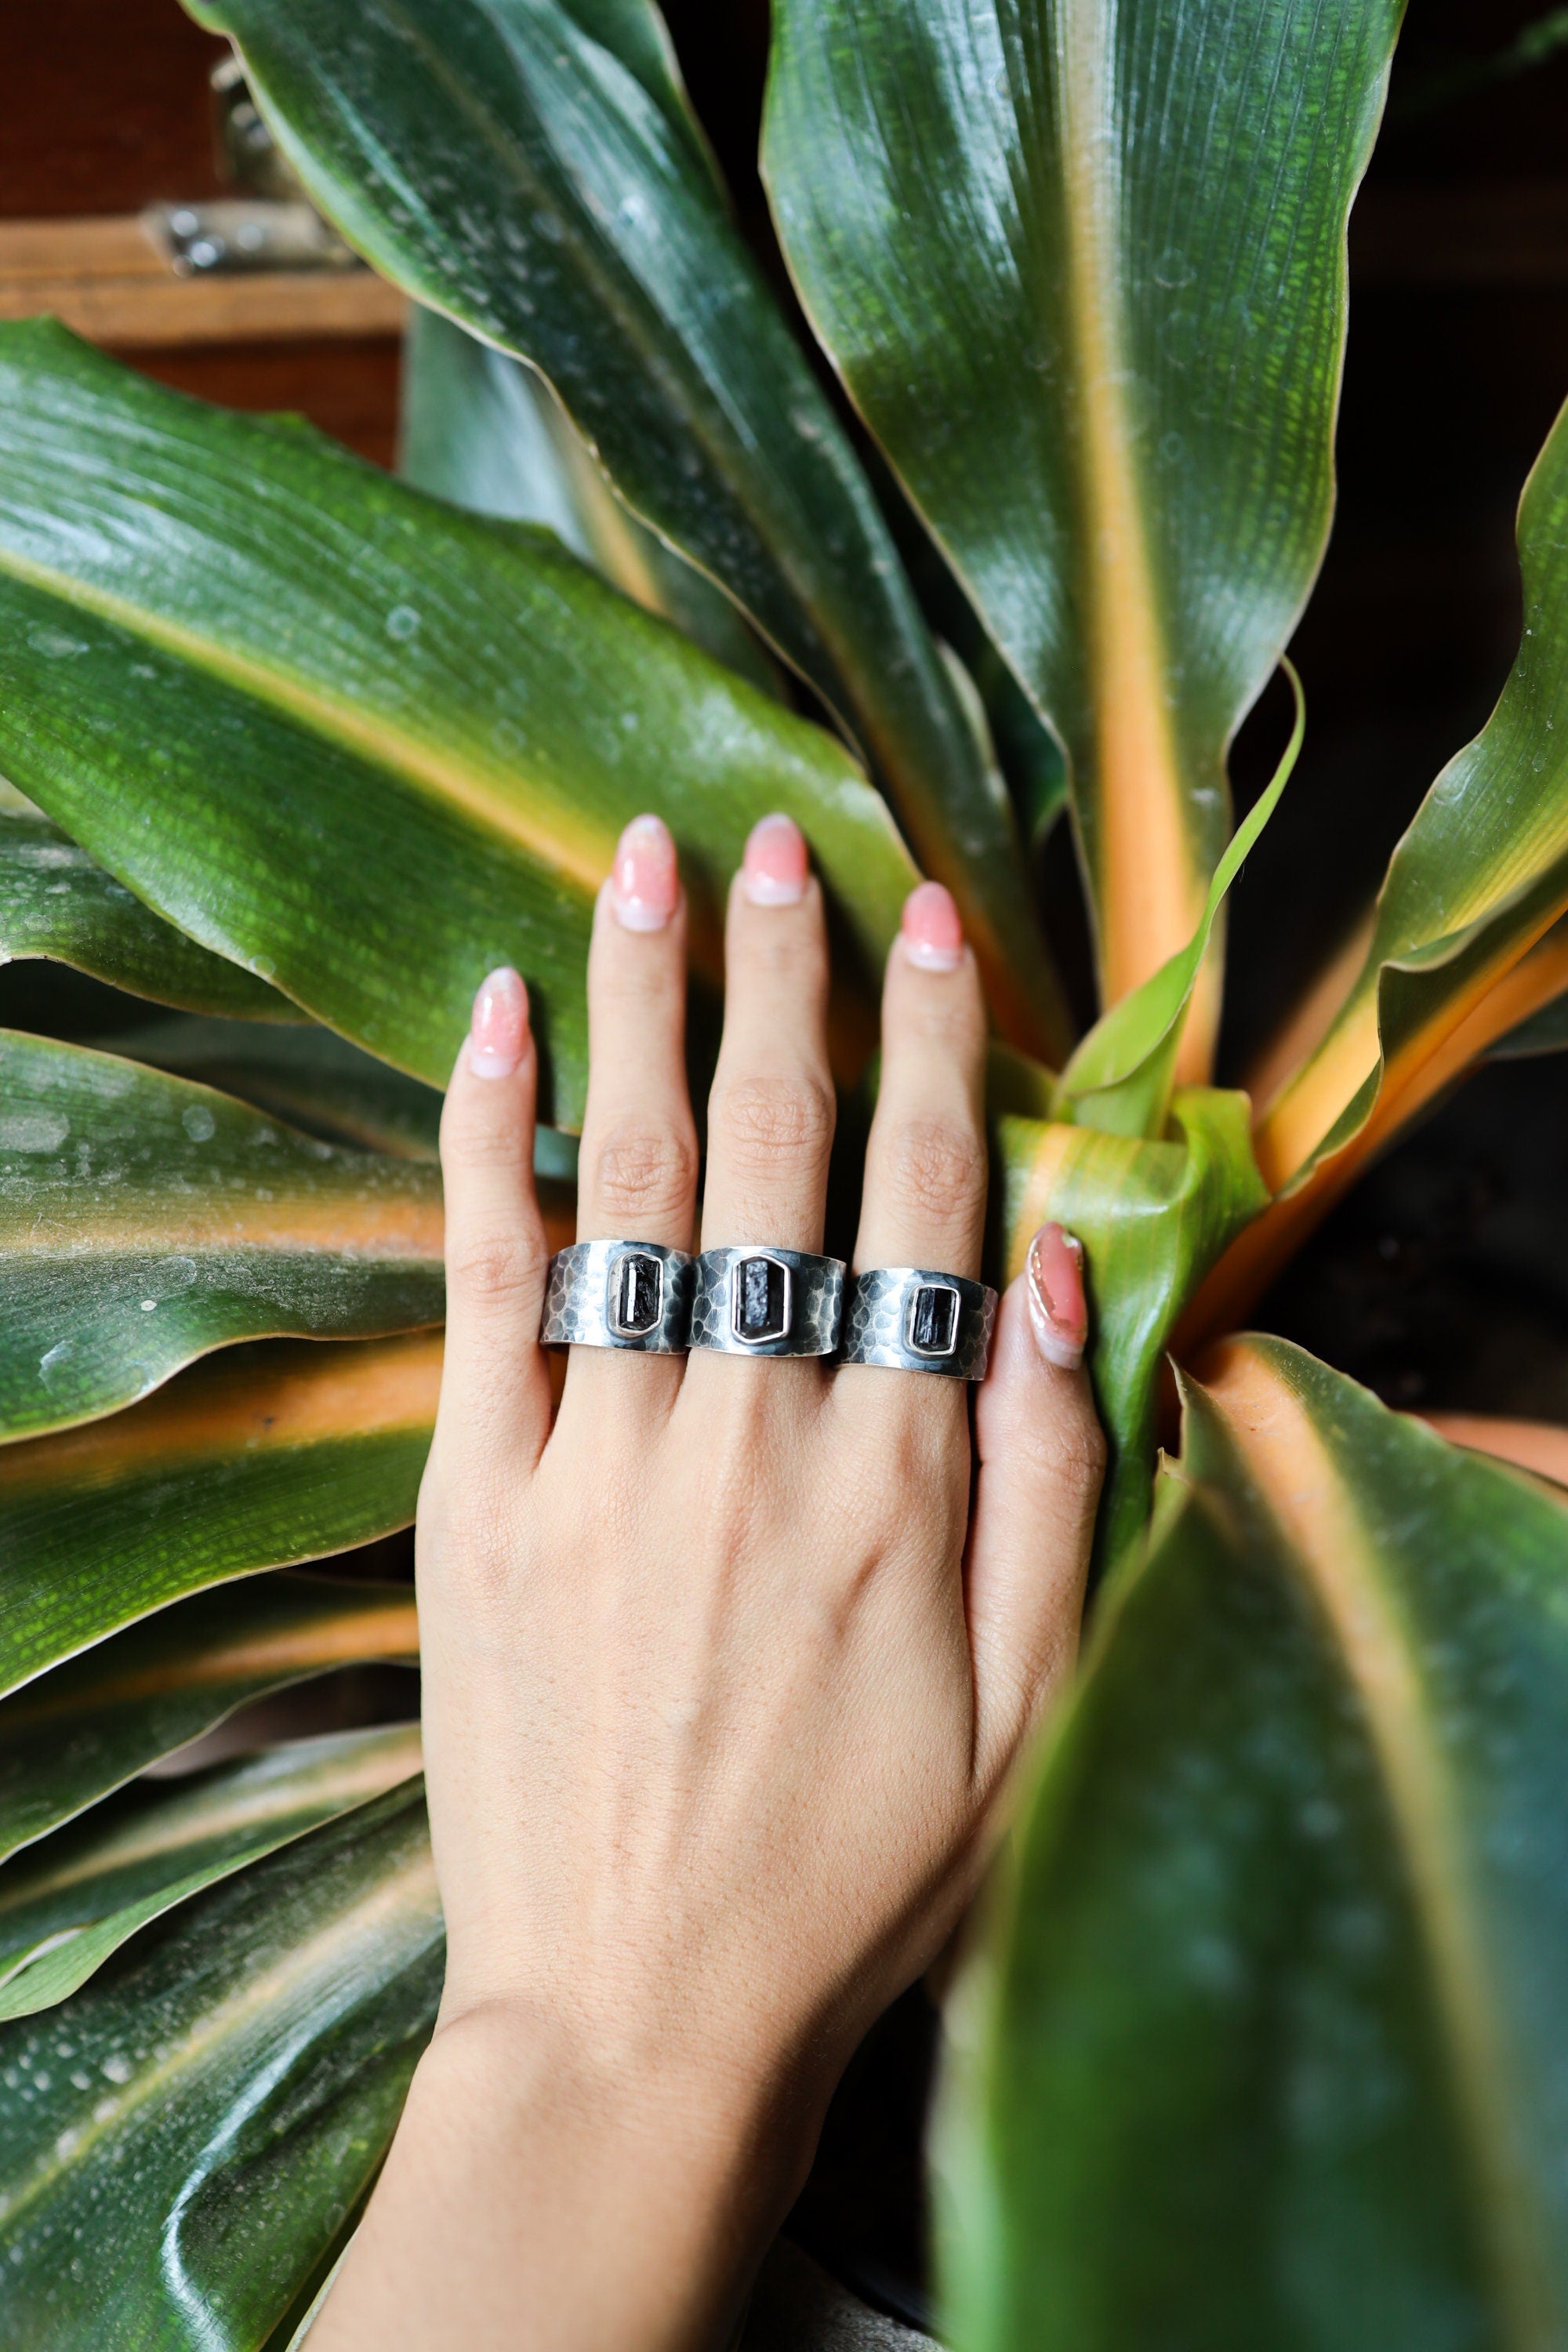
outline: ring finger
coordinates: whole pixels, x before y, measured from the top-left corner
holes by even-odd
[[[888,964],[882,1010],[882,1066],[877,1107],[868,1147],[862,1211],[855,1254],[856,1271],[903,1265],[975,1278],[980,1271],[987,1175],[983,1106],[986,1022],[977,971],[951,896],[939,885],[927,882],[910,895]],[[921,1375],[893,1375],[876,1366],[847,1366],[837,1391],[851,1407],[861,1397],[875,1410],[939,1413],[958,1432],[965,1422],[963,1384]]]

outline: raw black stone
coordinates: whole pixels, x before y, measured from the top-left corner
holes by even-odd
[[[736,1328],[741,1339],[753,1341],[783,1336],[785,1328],[785,1269],[769,1259],[760,1257],[743,1260],[735,1274]]]
[[[919,1353],[943,1357],[952,1353],[955,1343],[958,1303],[956,1293],[943,1286],[923,1285],[917,1293],[910,1318],[910,1344]]]
[[[616,1269],[616,1325],[624,1336],[643,1336],[654,1328],[658,1319],[661,1306],[662,1269],[657,1260],[644,1254],[631,1253],[620,1260]]]

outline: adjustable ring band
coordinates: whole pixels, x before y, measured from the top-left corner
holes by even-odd
[[[557,1253],[551,1260],[540,1337],[545,1345],[587,1345],[644,1352],[674,1353],[687,1349],[695,1262],[689,1255],[654,1244],[616,1239],[601,1239],[575,1244]]]
[[[762,1244],[708,1250],[697,1258],[689,1343],[691,1347],[760,1357],[818,1357],[831,1354],[838,1340],[846,1270],[843,1261]]]
[[[995,1290],[963,1276],[923,1267],[875,1267],[852,1278],[847,1295],[838,1361],[936,1374],[976,1382],[984,1377],[997,1306]]]

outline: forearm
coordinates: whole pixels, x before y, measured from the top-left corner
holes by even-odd
[[[565,2035],[508,2011],[477,2013],[440,2032],[417,2070],[401,2126],[362,2227],[310,2338],[310,2352],[425,2352],[447,2342],[479,2352],[706,2352],[727,2342],[752,2270],[792,2198],[812,2135],[799,2121],[781,2122],[749,2086],[661,2074],[658,2062],[639,2059],[611,2068],[587,2063]]]

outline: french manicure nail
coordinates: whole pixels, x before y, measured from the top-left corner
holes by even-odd
[[[786,815],[776,814],[764,816],[752,828],[747,839],[742,872],[742,887],[749,903],[762,907],[797,906],[804,897],[808,873],[806,844],[797,825]]]
[[[503,967],[491,971],[481,984],[474,1000],[467,1057],[469,1071],[480,1078],[498,1079],[512,1076],[521,1060],[528,1032],[528,1001],[525,984],[514,968]]]
[[[963,960],[964,941],[962,922],[952,896],[940,882],[921,883],[905,900],[901,921],[901,936],[906,958],[919,969],[931,972],[952,972],[959,968]]]
[[[1042,1225],[1032,1239],[1027,1255],[1027,1297],[1035,1339],[1041,1352],[1051,1364],[1070,1371],[1081,1365],[1088,1334],[1088,1313],[1083,1277],[1082,1244],[1056,1223]]]
[[[611,905],[622,927],[636,932],[654,932],[665,927],[675,913],[679,891],[676,848],[668,828],[658,817],[647,814],[629,822],[617,843],[610,880]]]

